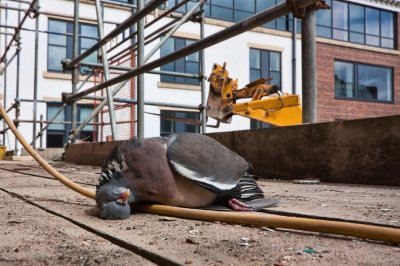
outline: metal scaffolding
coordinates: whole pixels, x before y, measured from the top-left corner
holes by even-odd
[[[204,49],[292,12],[296,9],[302,9],[314,4],[318,0],[289,0],[258,13],[209,36],[205,36],[204,29],[204,12],[203,7],[206,0],[197,0],[185,14],[173,13],[179,8],[186,4],[190,0],[182,0],[176,5],[156,12],[168,0],[151,0],[145,5],[143,0],[138,0],[136,5],[126,4],[105,0],[95,0],[95,5],[99,38],[95,44],[80,55],[78,50],[79,32],[78,24],[80,19],[79,12],[80,0],[74,0],[74,8],[73,57],[63,61],[63,70],[72,72],[72,89],[62,94],[63,106],[57,111],[53,117],[46,120],[40,119],[41,130],[37,134],[37,104],[43,102],[37,99],[38,83],[38,47],[39,33],[50,34],[60,34],[38,29],[40,14],[49,14],[49,12],[39,12],[39,0],[25,1],[11,0],[19,3],[17,7],[8,7],[24,15],[18,21],[16,28],[6,24],[0,27],[15,30],[1,57],[1,62],[5,63],[5,70],[12,59],[17,58],[17,74],[16,103],[33,101],[33,120],[19,120],[19,105],[15,107],[17,109],[15,122],[33,122],[33,137],[32,146],[36,148],[36,141],[69,103],[73,105],[72,119],[67,123],[72,123],[72,130],[68,138],[72,141],[78,137],[81,130],[107,106],[113,140],[118,139],[118,131],[114,103],[123,103],[136,106],[137,128],[137,137],[144,138],[144,105],[166,106],[196,110],[201,113],[201,132],[206,133],[206,97],[205,60]],[[201,90],[201,103],[197,106],[145,101],[144,74],[171,75],[179,77],[199,78]],[[20,49],[19,34],[22,30],[35,31],[35,52],[33,94],[33,100],[27,99],[19,99],[19,53]],[[199,22],[200,39],[189,45],[168,55],[149,61],[160,48],[182,25],[189,21]],[[191,74],[154,70],[159,67],[199,51],[200,63],[200,74]],[[111,4],[130,8],[132,14],[125,21],[118,23],[114,29],[106,34],[104,30],[104,23],[114,23],[104,20],[104,4]],[[91,115],[77,125],[76,102],[81,99],[89,99],[95,101],[97,105]],[[129,81],[133,82],[136,77],[136,99],[122,99],[115,96]],[[87,89],[80,90],[92,76],[96,76],[100,71],[104,81]],[[132,30],[130,34],[107,50],[106,45],[128,29]],[[79,84],[80,70],[81,65],[87,67],[92,70],[85,80]],[[96,52],[100,55],[101,63],[88,63],[82,61],[86,58]],[[30,17],[36,19],[35,30],[24,28],[23,23]],[[144,47],[156,40],[160,40],[145,56]],[[118,64],[130,59],[137,64],[132,67],[122,66]],[[7,54],[14,45],[18,45],[15,53],[7,62]],[[157,14],[153,20],[146,24],[144,18],[151,13]],[[106,89],[106,97],[88,95]],[[158,21],[161,25],[146,35],[145,29],[154,26]],[[110,76],[111,70],[118,73],[115,77]],[[6,5],[0,5],[0,9],[7,9]],[[21,8],[21,4],[29,5],[27,8]],[[169,17],[165,21],[161,24],[162,18]],[[313,41],[311,34],[309,43]],[[97,125],[102,125],[102,123],[91,123]],[[131,40],[131,45],[125,44]]]

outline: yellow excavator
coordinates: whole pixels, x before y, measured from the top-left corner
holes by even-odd
[[[209,77],[210,86],[207,105],[207,116],[215,119],[220,122],[226,123],[230,123],[233,115],[239,115],[278,126],[282,126],[293,125],[302,123],[302,112],[299,95],[282,95],[277,85],[268,84],[271,78],[260,78],[246,85],[244,88],[238,89],[238,80],[230,78],[226,66],[225,62],[224,65],[214,64],[211,75]],[[251,98],[251,101],[237,102],[238,99]]]

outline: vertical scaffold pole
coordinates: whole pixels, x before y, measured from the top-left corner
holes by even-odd
[[[204,134],[206,133],[206,119],[207,121],[206,112],[206,90],[205,71],[205,53],[204,49],[199,50],[200,56],[200,61],[201,65],[200,69],[202,78],[200,82],[201,82],[201,133]],[[200,39],[203,39],[205,36],[205,26],[204,9],[204,5],[203,3],[201,7],[202,13],[201,12],[200,33]]]
[[[3,63],[4,63],[4,83],[3,94],[4,98],[3,103],[4,107],[7,108],[7,72],[8,74],[7,67],[7,55],[5,55]],[[7,134],[5,130],[6,126],[4,119],[3,120],[3,128],[2,145],[6,146],[6,134]],[[4,19],[5,20],[5,24],[7,27],[8,17],[8,10],[6,7]],[[7,45],[7,34],[5,34],[4,39],[4,47],[8,46]],[[6,5],[7,7],[7,2]]]
[[[118,140],[114,107],[113,95],[110,87],[106,87],[106,91],[108,106],[109,116],[111,128],[111,131],[113,140]],[[99,39],[103,39],[105,35],[104,32],[104,26],[102,13],[102,9],[100,4],[100,0],[96,0],[96,10],[98,23],[98,27]],[[110,79],[110,74],[107,53],[105,45],[101,46],[101,55],[103,66],[104,79],[106,81]]]
[[[79,0],[75,0],[74,3],[74,14],[73,35],[73,58],[76,58],[79,54]],[[75,66],[72,71],[72,92],[74,95],[77,91],[77,85],[79,82],[79,77],[80,73],[79,66]],[[72,103],[72,115],[71,113],[72,131],[76,130],[77,124],[77,103],[76,101]],[[76,139],[72,139],[72,143],[74,143]]]
[[[21,50],[20,43],[20,34],[18,37],[17,43],[18,41],[18,48],[17,46],[18,51],[17,56],[16,77],[16,96],[17,100],[19,98],[20,88],[20,48]],[[19,141],[15,137],[14,148],[14,155],[17,156],[18,150]],[[20,113],[20,108],[18,105],[15,109],[16,114],[15,115],[16,120],[20,119],[19,118]],[[18,24],[22,23],[21,22],[21,13],[22,12],[18,11]],[[21,4],[19,1],[18,6],[20,8],[21,8]],[[19,126],[18,124],[17,124],[16,125],[17,130]]]
[[[137,75],[137,137],[140,139],[144,138],[144,74]],[[144,18],[142,18],[138,21],[137,26],[137,66],[139,67],[144,64]],[[144,0],[138,0],[138,12],[144,8]]]
[[[35,45],[34,66],[34,81],[33,110],[33,133],[32,137],[33,143],[32,147],[36,150],[36,142],[35,140],[37,128],[37,102],[38,82],[38,71],[39,65],[38,67],[39,57],[38,53],[39,51],[39,20],[40,16],[39,15],[36,17],[35,26]],[[36,8],[39,9],[39,0],[37,0],[36,3]],[[39,14],[38,10],[37,13]]]

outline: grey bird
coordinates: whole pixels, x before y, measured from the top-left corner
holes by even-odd
[[[247,161],[218,142],[207,136],[199,134],[180,134],[167,137],[146,138],[141,140],[135,138],[121,143],[112,150],[106,159],[101,172],[98,185],[96,189],[96,201],[100,211],[100,217],[104,219],[125,219],[129,217],[131,211],[130,204],[138,202],[152,202],[166,205],[195,208],[207,207],[217,201],[227,202],[230,208],[236,211],[250,211],[254,209],[245,202],[252,200],[264,198],[264,194],[248,171],[252,167]]]

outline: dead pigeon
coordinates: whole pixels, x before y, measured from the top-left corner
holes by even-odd
[[[96,201],[100,211],[100,217],[104,219],[127,219],[131,213],[130,204],[138,202],[152,202],[167,205],[194,208],[205,207],[218,201],[227,203],[230,208],[236,211],[251,211],[252,209],[245,201],[263,198],[264,194],[248,171],[252,167],[247,161],[218,142],[211,138],[200,134],[180,134],[167,137],[148,138],[140,140],[136,138],[122,142],[111,151],[103,166],[96,191]]]

